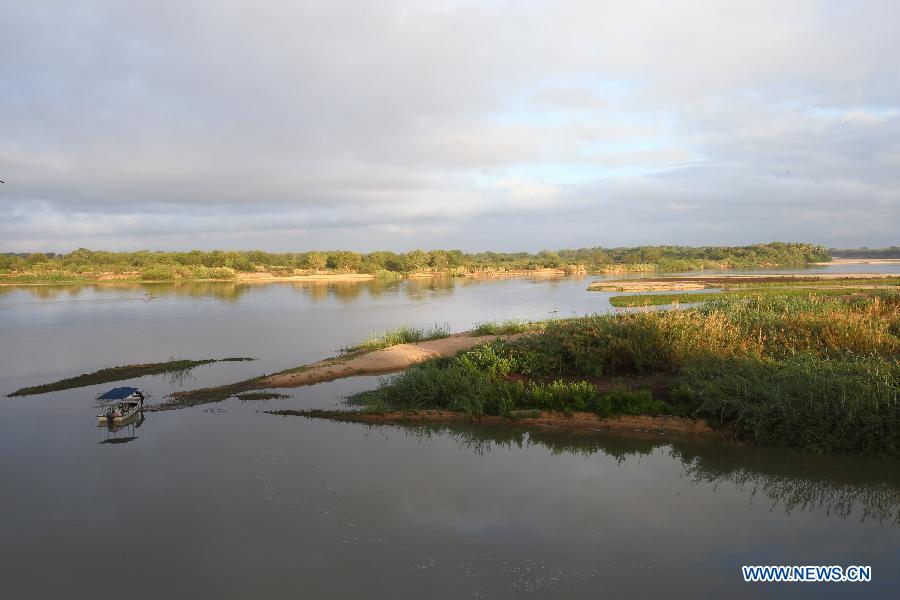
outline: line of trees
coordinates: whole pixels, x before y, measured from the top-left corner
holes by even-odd
[[[226,269],[236,272],[273,271],[292,271],[296,270],[371,273],[387,272],[406,273],[427,271],[448,272],[483,270],[525,270],[549,268],[601,271],[612,266],[652,266],[654,270],[675,271],[708,268],[746,268],[777,265],[792,265],[831,260],[826,248],[812,244],[777,242],[739,247],[641,246],[637,247],[569,249],[554,251],[504,253],[500,252],[466,253],[460,250],[415,250],[404,253],[385,251],[360,253],[344,250],[289,253],[272,253],[258,250],[246,251],[204,251],[172,252],[150,251],[122,252],[94,251],[82,248],[63,254],[0,254],[0,272],[11,273],[58,270],[72,273],[121,272],[153,270],[160,273],[188,273],[192,270]]]

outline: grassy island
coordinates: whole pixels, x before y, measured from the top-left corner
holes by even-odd
[[[8,397],[35,395],[105,383],[133,379],[150,375],[170,374],[175,377],[182,376],[199,366],[220,362],[235,362],[250,361],[255,359],[244,357],[229,357],[231,358],[194,360],[184,359],[171,359],[165,362],[127,365],[105,368],[94,372],[82,374],[50,383],[22,388],[8,394]]]
[[[633,307],[699,303],[714,301],[754,298],[785,298],[789,297],[802,299],[811,297],[849,299],[874,295],[879,290],[900,290],[900,276],[863,274],[859,275],[839,274],[835,276],[762,276],[750,277],[729,275],[710,277],[697,276],[660,278],[655,280],[601,281],[591,284],[588,290],[605,291],[625,291],[638,292],[625,295],[613,295],[609,300],[613,307]],[[681,289],[702,291],[676,291]],[[672,293],[658,293],[661,291],[672,291]],[[645,291],[657,293],[641,293]]]
[[[349,403],[371,413],[448,411],[472,416],[499,415],[514,419],[532,412],[551,411],[567,414],[591,412],[601,416],[630,415],[670,415],[701,419],[747,443],[788,446],[809,451],[900,456],[900,294],[890,290],[874,290],[860,297],[775,294],[723,298],[692,309],[671,311],[644,310],[547,322],[535,334],[481,344],[454,357],[429,361],[385,379],[377,389],[350,396]]]

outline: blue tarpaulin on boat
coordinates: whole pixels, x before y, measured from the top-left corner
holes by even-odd
[[[128,387],[120,387],[112,389],[97,398],[100,400],[121,400],[128,397],[138,390],[138,388]]]

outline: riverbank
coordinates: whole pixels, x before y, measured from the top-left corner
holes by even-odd
[[[726,431],[713,429],[704,420],[670,416],[634,416],[602,417],[590,412],[578,412],[570,413],[547,411],[518,411],[507,416],[491,415],[474,416],[463,413],[444,410],[428,410],[387,412],[383,413],[373,412],[333,410],[272,410],[265,413],[280,416],[294,416],[343,422],[361,423],[373,425],[394,424],[433,424],[466,423],[484,425],[496,425],[537,427],[573,431],[633,433],[647,433],[655,435],[699,436],[723,439],[731,437]]]
[[[380,280],[389,281],[451,277],[470,279],[496,279],[526,277],[537,279],[597,275],[617,275],[662,272],[656,265],[611,265],[602,269],[587,270],[582,268],[560,269],[550,268],[495,270],[421,271],[406,273],[384,272],[376,273],[350,272],[305,272],[301,270],[287,274],[283,272],[225,272],[220,276],[186,275],[147,278],[139,272],[105,273],[36,273],[0,274],[0,286],[88,285],[126,283],[137,284],[227,282],[243,284],[294,283],[356,283]],[[699,271],[696,276],[667,277],[658,279],[622,280],[594,283],[588,289],[594,291],[643,291],[692,290],[715,287],[714,283],[762,282],[794,279],[877,278],[891,275],[874,273],[799,275],[787,277],[762,275],[724,275],[708,276]],[[728,269],[727,265],[715,268]],[[767,265],[774,268],[780,265]]]
[[[584,248],[573,250],[504,253],[500,252],[465,253],[458,250],[415,250],[405,253],[378,251],[365,254],[343,250],[290,253],[271,253],[259,251],[110,252],[79,249],[67,254],[0,254],[0,283],[14,284],[67,283],[93,283],[107,281],[159,282],[192,280],[275,281],[339,281],[377,279],[396,279],[437,276],[487,277],[530,276],[540,277],[592,273],[596,274],[670,272],[710,269],[739,269],[805,265],[831,258],[823,247],[811,244],[776,242],[739,247],[712,247],[646,246],[630,248]]]
[[[241,284],[294,283],[354,283],[380,280],[391,281],[452,277],[471,279],[495,279],[529,277],[541,279],[572,276],[603,275],[612,275],[653,272],[658,270],[652,265],[612,265],[606,268],[589,271],[583,268],[560,269],[552,268],[489,270],[420,271],[407,273],[387,272],[372,273],[354,272],[307,272],[300,270],[289,272],[236,272],[224,271],[218,276],[211,276],[203,272],[196,274],[186,272],[177,276],[159,276],[147,278],[140,272],[102,273],[67,273],[63,272],[0,274],[0,286],[73,285],[87,285],[120,283],[147,284],[193,282],[229,282]]]
[[[514,277],[524,277],[547,278],[587,274],[585,270],[541,269],[520,269],[504,271],[490,270],[477,271],[397,273],[391,272],[376,273],[346,272],[320,272],[291,274],[262,272],[245,273],[241,272],[230,273],[222,277],[197,277],[189,276],[146,279],[138,272],[90,274],[80,274],[50,273],[45,274],[25,273],[14,275],[0,274],[0,286],[69,285],[89,285],[111,283],[124,283],[147,284],[187,282],[229,282],[243,284],[293,283],[351,283],[384,280],[423,279],[445,277],[456,277],[476,279],[492,279]],[[609,271],[618,273],[623,271]]]
[[[363,282],[377,279],[377,275],[364,273],[314,273],[295,275],[285,275],[265,272],[243,273],[230,273],[222,277],[196,277],[144,278],[139,271],[110,274],[42,274],[26,273],[13,276],[9,275],[0,275],[0,286],[56,285],[120,283],[147,284],[182,282],[227,282],[251,284],[255,283],[292,282]]]

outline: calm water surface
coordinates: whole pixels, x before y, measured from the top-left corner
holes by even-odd
[[[266,408],[333,407],[345,395],[377,384],[377,378],[361,377],[290,390],[291,398],[263,403],[232,401],[147,416],[140,425],[114,433],[95,427],[95,396],[111,384],[23,398],[0,398],[0,594],[7,598],[187,597],[299,597],[456,598],[649,596],[740,597],[760,595],[886,597],[900,586],[900,465],[897,461],[804,455],[775,449],[739,448],[719,444],[476,427],[431,428],[371,427],[265,415]],[[444,279],[386,284],[185,284],[0,288],[0,393],[107,366],[167,359],[252,356],[258,361],[203,366],[181,381],[158,375],[133,381],[158,401],[171,391],[228,382],[320,359],[370,333],[405,323],[465,329],[480,321],[510,318],[534,319],[609,311],[608,294],[585,292],[585,279],[473,281]],[[741,564],[872,564],[874,581],[869,584],[744,585],[740,577]]]

